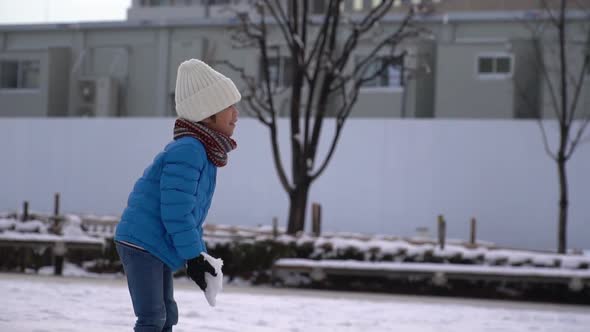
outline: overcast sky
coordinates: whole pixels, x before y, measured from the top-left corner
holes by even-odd
[[[31,23],[62,22],[97,21],[103,20],[122,20],[126,19],[126,10],[131,5],[131,0],[0,0],[0,24]]]

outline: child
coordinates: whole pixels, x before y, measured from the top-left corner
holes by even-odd
[[[241,95],[231,80],[199,60],[192,59],[182,63],[178,69],[176,85],[176,110],[179,117],[176,121],[174,129],[174,139],[154,160],[135,184],[116,230],[115,242],[126,276],[136,318],[135,331],[171,331],[178,320],[178,309],[173,297],[173,272],[186,265],[188,276],[204,291],[206,287],[205,272],[216,275],[215,271],[201,253],[207,251],[202,236],[202,226],[210,205],[215,188],[217,168],[227,164],[227,153],[236,148],[236,143],[231,137],[235,128],[238,114],[235,104],[240,101]]]

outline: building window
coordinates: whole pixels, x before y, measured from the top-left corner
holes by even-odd
[[[358,11],[362,11],[364,8],[364,0],[353,0],[353,10]]]
[[[477,58],[477,74],[479,78],[488,79],[500,79],[512,76],[513,68],[513,56],[509,54],[480,54]]]
[[[292,59],[287,57],[273,57],[268,59],[268,68],[270,77],[270,81],[272,85],[279,87],[289,87],[292,83],[292,65],[293,67]],[[261,69],[260,76],[262,80],[264,79],[264,68],[261,63]]]
[[[402,60],[389,64],[381,73],[376,75],[377,71],[383,68],[385,58],[378,58],[369,64],[365,72],[364,77],[367,78],[374,77],[362,85],[363,88],[402,88],[404,83],[403,76],[403,65]],[[362,58],[357,58],[357,64],[359,60]]]
[[[38,89],[40,81],[40,62],[33,60],[0,60],[0,89]]]
[[[148,6],[161,6],[165,5],[165,1],[163,0],[147,0],[148,4]],[[145,3],[145,0],[144,1]]]

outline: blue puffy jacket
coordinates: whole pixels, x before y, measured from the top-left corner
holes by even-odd
[[[152,164],[146,169],[141,177],[135,184],[116,230],[115,240],[128,242],[139,245],[164,262],[174,271],[182,267],[186,260],[193,258],[206,251],[205,243],[202,238],[202,225],[209,209],[215,188],[217,167],[207,158],[205,148],[199,140],[191,137],[183,137],[168,144],[164,150],[156,156]]]

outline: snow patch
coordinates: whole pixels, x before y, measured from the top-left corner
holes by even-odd
[[[64,236],[72,237],[87,236],[85,232],[83,231],[82,226],[82,222],[81,218],[75,215],[66,215],[66,220],[63,225],[62,228],[62,232]]]
[[[590,279],[590,270],[571,270],[550,268],[526,267],[487,266],[473,265],[451,264],[423,263],[374,262],[367,262],[347,260],[324,260],[318,261],[306,259],[280,259],[275,263],[275,267],[284,268],[297,268],[301,267],[321,269],[357,270],[372,271],[407,272],[455,273],[464,273],[482,275],[530,276],[569,278],[579,278]]]
[[[16,221],[13,219],[1,219],[0,217],[0,231],[11,229],[15,226]]]
[[[15,231],[26,233],[25,232],[43,233],[47,233],[47,227],[42,221],[36,220],[30,220],[28,221],[15,223],[14,226]]]
[[[87,272],[84,268],[72,263],[64,262],[62,273],[63,276],[68,277],[78,277],[99,278],[112,279],[116,278],[121,274],[101,274],[97,273]],[[40,275],[49,276],[54,274],[54,266],[44,266],[39,269],[38,274]]]

